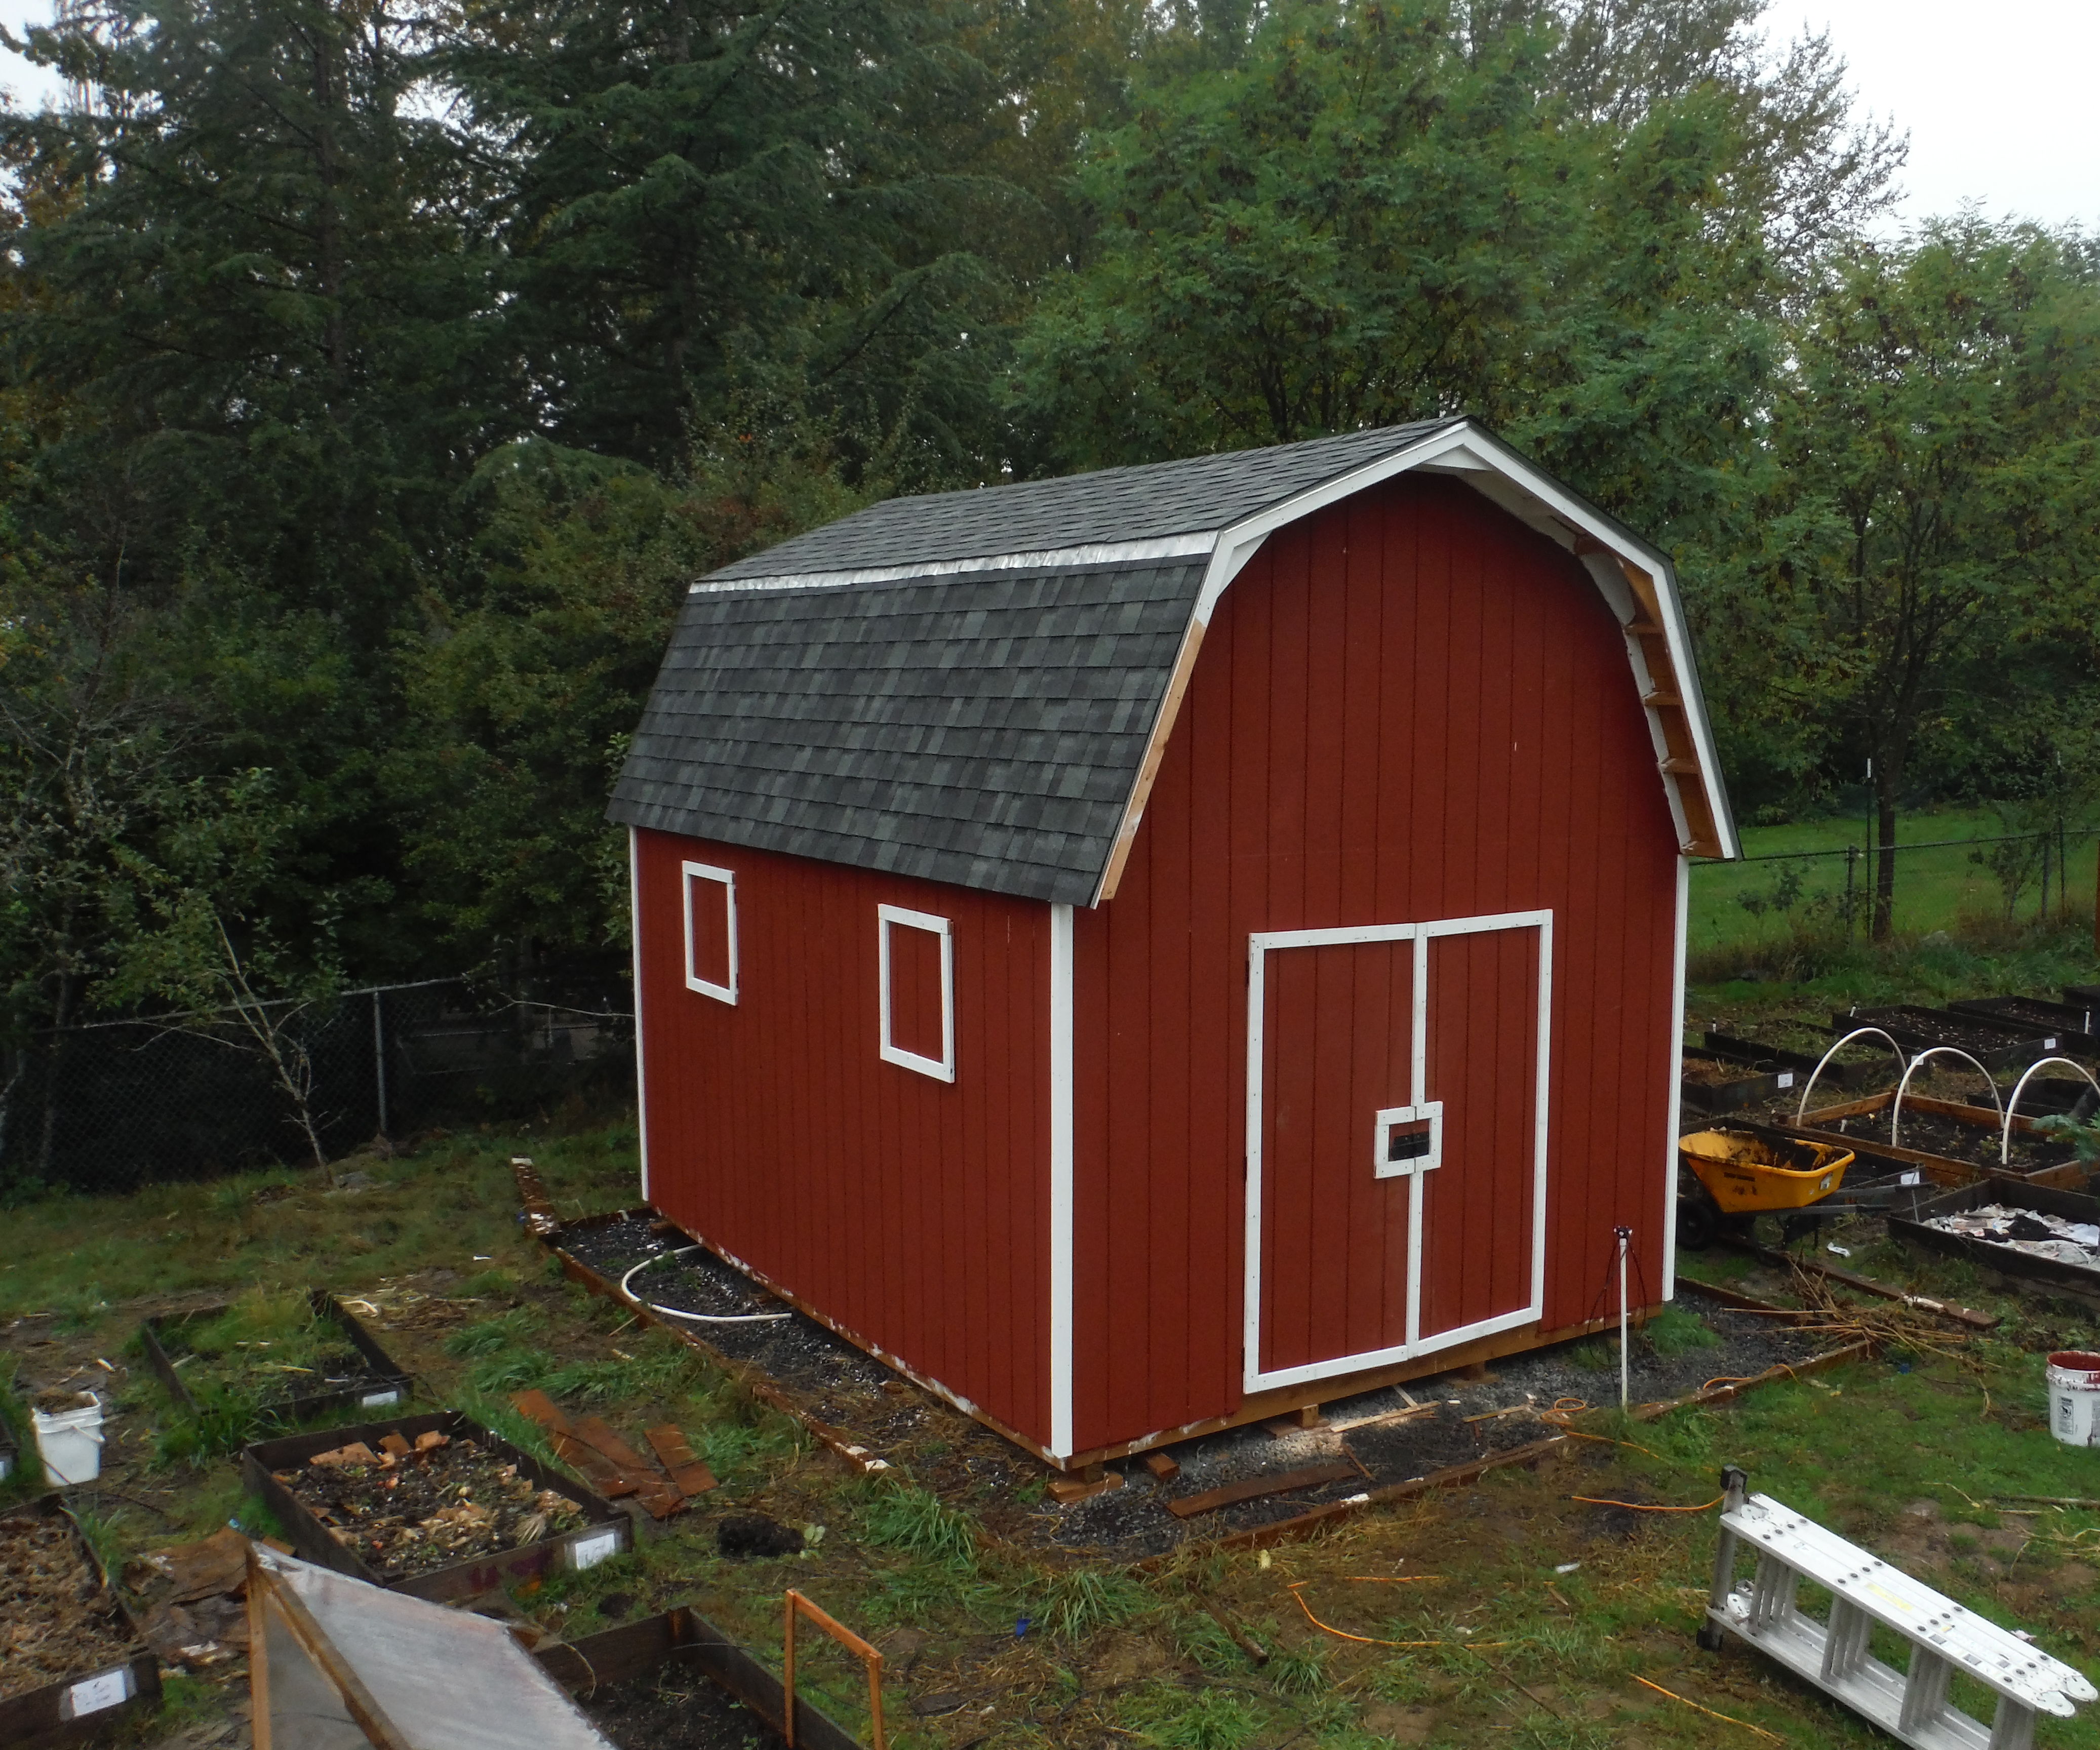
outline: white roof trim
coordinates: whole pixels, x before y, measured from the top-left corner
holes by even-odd
[[[1077,568],[1211,554],[1216,537],[1214,531],[1205,531],[1122,543],[1101,543],[1070,548],[1003,553],[853,570],[699,581],[689,585],[689,594],[847,587],[1020,569]]]

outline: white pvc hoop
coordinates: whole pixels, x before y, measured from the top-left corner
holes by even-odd
[[[1797,1122],[1801,1122],[1807,1111],[1810,1095],[1822,1070],[1840,1050],[1855,1039],[1868,1036],[1879,1037],[1890,1047],[1899,1065],[1908,1064],[1909,1060],[1903,1047],[1886,1030],[1872,1026],[1856,1029],[1836,1042],[1824,1055],[1812,1072],[1804,1089],[1797,1112]]]
[[[2010,1136],[2019,1098],[2029,1080],[2045,1065],[2058,1064],[2071,1069],[2085,1078],[2099,1095],[2100,1083],[2083,1065],[2065,1057],[2050,1056],[2039,1060],[2025,1071],[2016,1083],[2010,1100],[2005,1104],[2001,1141],[2001,1162],[2009,1163]]]
[[[1902,1102],[1909,1081],[1917,1069],[1931,1057],[1940,1055],[1952,1055],[1970,1064],[1982,1075],[1999,1111],[2002,1125],[2005,1120],[2006,1107],[1989,1072],[1977,1059],[1957,1047],[1931,1047],[1913,1058],[1899,1087],[1892,1109],[1891,1126],[1891,1147],[1899,1146],[1899,1127]],[[2006,1161],[2001,1138],[2001,1165]]]

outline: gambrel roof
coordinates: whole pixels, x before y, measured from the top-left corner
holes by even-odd
[[[692,586],[608,811],[613,821],[1063,903],[1092,905],[1111,893],[1202,629],[1224,588],[1272,530],[1411,467],[1456,475],[1577,553],[1623,624],[1683,844],[1696,855],[1737,855],[1671,570],[1665,558],[1517,456],[1472,421],[1454,418],[1279,447],[882,502],[723,568]]]

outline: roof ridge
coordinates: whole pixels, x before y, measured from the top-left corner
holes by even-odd
[[[770,577],[800,577],[966,560],[992,560],[1017,553],[1150,542],[1220,530],[1383,455],[1465,421],[1455,415],[1249,449],[1229,451],[885,499],[706,574],[704,586]]]

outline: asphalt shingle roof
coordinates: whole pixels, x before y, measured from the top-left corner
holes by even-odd
[[[842,588],[698,593],[690,596],[615,791],[611,818],[626,823],[1055,901],[1088,904],[1108,856],[1206,569],[1202,556],[1155,564],[986,574]]]
[[[1447,418],[1261,449],[1113,469],[1057,478],[885,500],[722,568],[709,581],[794,575],[1054,550],[1215,531],[1461,421]]]
[[[1200,590],[1207,554],[963,566],[955,563],[1212,533],[1401,449],[1457,421],[1438,421],[1270,448],[880,503],[715,572],[689,596],[608,811],[616,822],[1059,902],[1090,904],[1108,860]],[[811,586],[810,578],[945,562],[939,576]]]

